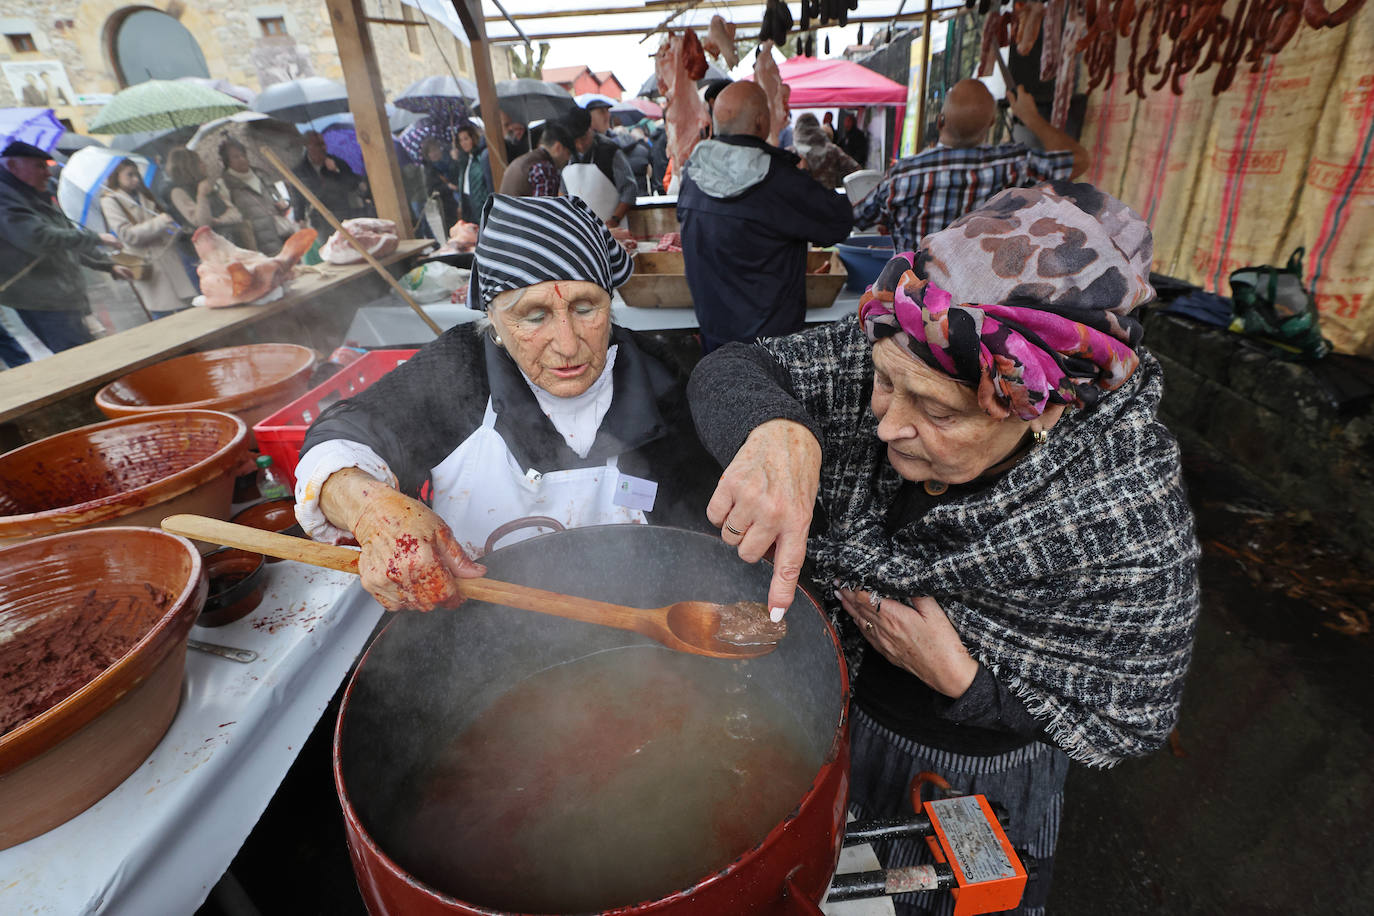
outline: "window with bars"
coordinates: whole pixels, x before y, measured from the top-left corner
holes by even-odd
[[[12,51],[18,53],[38,51],[36,45],[31,34],[23,33],[6,35]]]
[[[283,17],[267,17],[259,19],[261,29],[264,36],[284,36],[288,35],[285,21]]]

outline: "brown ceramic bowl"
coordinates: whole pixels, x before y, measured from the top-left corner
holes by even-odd
[[[0,734],[0,850],[20,843],[67,821],[106,795],[142,764],[168,729],[179,704],[188,633],[204,601],[207,588],[201,558],[189,541],[154,529],[113,527],[59,534],[0,549],[0,633],[9,634],[0,643],[0,729],[10,729]]]
[[[186,410],[117,419],[64,432],[0,455],[0,546],[60,532],[101,525],[144,525],[155,528],[168,514],[187,513],[228,518],[235,476],[246,455],[247,424],[233,415],[213,411]]]
[[[262,500],[243,509],[230,519],[234,523],[267,531],[303,538],[305,534],[297,520],[294,511],[295,501],[289,497],[271,500]],[[266,563],[280,562],[280,558],[266,557]]]
[[[199,626],[216,627],[241,619],[256,608],[262,599],[266,585],[264,555],[234,548],[223,548],[204,556],[204,562],[209,582],[209,591],[202,611],[196,622]]]
[[[112,418],[172,409],[209,409],[232,413],[244,420],[251,433],[252,426],[307,392],[317,356],[310,348],[292,344],[266,343],[214,349],[170,359],[136,371],[102,387],[95,396],[96,406],[107,416]]]

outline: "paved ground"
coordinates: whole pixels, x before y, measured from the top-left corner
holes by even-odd
[[[1366,914],[1374,911],[1374,767],[1374,671],[1370,637],[1348,605],[1369,607],[1369,576],[1321,548],[1319,531],[1260,502],[1223,465],[1190,449],[1187,470],[1205,552],[1203,613],[1176,746],[1105,772],[1078,768],[1069,776],[1068,800],[1049,912],[1058,916],[1127,916],[1131,914]],[[347,858],[330,770],[328,726],[314,734],[231,869],[247,895],[233,898],[266,914],[363,914]],[[253,912],[230,902],[234,895],[221,891],[202,911],[203,916]],[[332,728],[334,708],[324,719]]]

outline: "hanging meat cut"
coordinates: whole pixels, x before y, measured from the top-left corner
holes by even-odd
[[[719,15],[712,15],[708,29],[707,38],[703,45],[705,51],[709,54],[722,58],[726,64],[727,69],[732,69],[739,64],[735,43],[736,26],[732,23],[728,23]]]
[[[772,56],[773,46],[772,41],[764,41],[759,46],[754,66],[755,81],[764,92],[768,100],[768,107],[770,115],[770,130],[767,141],[770,145],[776,145],[779,135],[787,120],[787,88],[783,82],[778,67]]]
[[[700,139],[709,132],[711,121],[709,113],[697,90],[695,80],[704,74],[705,55],[695,33],[689,31],[682,33],[668,32],[655,57],[655,67],[660,92],[665,98],[664,111],[669,153],[673,163],[673,178],[669,193],[675,193],[683,167]],[[696,78],[692,76],[689,69],[695,61],[694,55],[700,55],[702,71]]]

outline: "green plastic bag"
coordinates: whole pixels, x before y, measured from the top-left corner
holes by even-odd
[[[1331,351],[1331,344],[1320,332],[1318,313],[1312,296],[1302,283],[1302,257],[1305,249],[1300,247],[1294,251],[1284,269],[1268,265],[1245,267],[1231,273],[1229,277],[1234,305],[1234,316],[1229,327],[1231,331],[1262,339],[1283,351],[1293,360],[1317,360]]]

